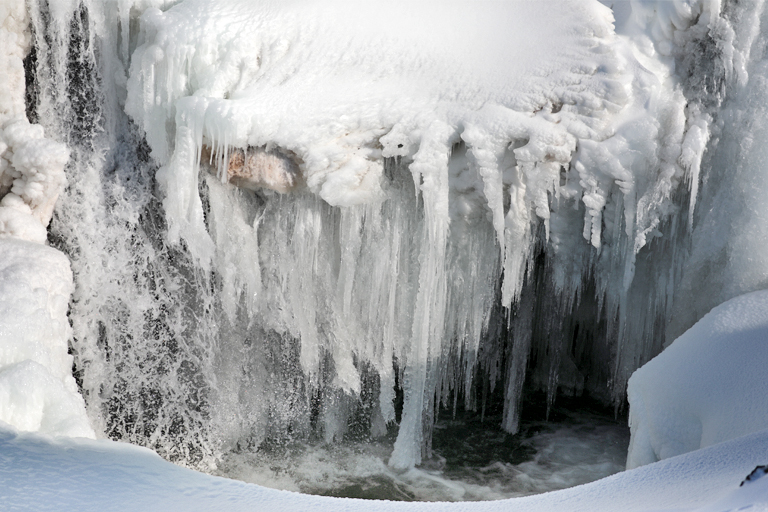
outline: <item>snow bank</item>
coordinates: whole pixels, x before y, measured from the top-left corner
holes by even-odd
[[[768,430],[620,474],[582,486],[534,496],[492,502],[464,503],[409,503],[320,497],[264,488],[256,485],[206,475],[168,463],[148,449],[104,440],[66,439],[55,440],[34,434],[19,434],[0,427],[0,497],[4,510],[155,511],[207,511],[214,510],[271,512],[291,510],[336,511],[446,511],[471,510],[477,512],[552,512],[681,511],[768,510],[768,476],[739,485],[757,465],[765,463],[765,447],[768,443]]]
[[[663,352],[634,373],[629,382],[630,421],[631,437],[627,467],[632,468],[695,450],[764,429],[768,421],[768,380],[765,375],[768,364],[768,291],[758,291],[735,298],[715,308],[675,341]],[[766,457],[764,446],[759,452]]]

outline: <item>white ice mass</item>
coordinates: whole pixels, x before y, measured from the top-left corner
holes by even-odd
[[[107,438],[147,446],[173,462],[214,473],[228,456],[298,442],[330,446],[397,435],[387,465],[400,473],[431,459],[434,422],[458,411],[488,414],[510,435],[519,431],[523,399],[541,391],[548,414],[558,396],[586,396],[628,413],[632,436],[626,466],[637,469],[572,490],[473,508],[540,510],[694,510],[767,509],[766,478],[735,488],[757,464],[767,464],[764,366],[768,366],[768,228],[765,205],[768,90],[763,0],[465,1],[74,0],[57,2],[0,0],[0,493],[0,502],[22,509],[178,508],[257,507],[358,508],[364,503],[307,497],[210,477],[168,465],[143,449],[70,437]],[[388,503],[364,502],[367,509],[390,508]],[[126,488],[144,497],[127,502]]]

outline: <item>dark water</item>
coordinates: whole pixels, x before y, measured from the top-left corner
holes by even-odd
[[[348,442],[342,445],[293,445],[250,453],[230,454],[220,466],[218,474],[270,487],[328,496],[411,501],[443,501],[494,500],[540,493],[575,486],[605,477],[624,469],[629,438],[626,418],[614,419],[612,412],[589,407],[582,402],[571,402],[552,409],[548,423],[542,411],[534,411],[522,422],[520,434],[512,436],[500,430],[495,417],[486,417],[484,422],[473,416],[439,420],[434,431],[433,456],[419,467],[398,473],[385,465],[393,445],[393,437],[367,442]]]

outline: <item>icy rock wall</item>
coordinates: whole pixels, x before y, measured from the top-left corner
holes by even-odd
[[[667,329],[667,341],[671,342],[715,306],[744,293],[768,288],[768,263],[765,242],[768,238],[765,228],[768,221],[763,199],[767,184],[766,173],[768,162],[765,147],[768,135],[765,119],[768,93],[765,46],[766,42],[765,27],[768,22],[760,4],[756,4],[750,15],[744,13],[737,19],[742,28],[735,32],[734,39],[748,57],[738,69],[738,74],[749,79],[734,80],[718,113],[717,123],[712,127],[714,142],[703,163],[709,171],[703,182],[688,258],[683,275],[675,291],[674,308]]]
[[[68,259],[65,255],[45,245],[47,237],[46,229],[64,182],[64,167],[69,156],[64,145],[45,138],[42,127],[28,123],[25,113],[25,78],[23,59],[30,48],[27,13],[24,1],[9,1],[0,5],[0,81],[3,85],[0,98],[0,421],[18,429],[54,435],[94,437],[85,412],[85,405],[72,375],[72,357],[68,353],[68,341],[72,333],[67,317],[68,302],[74,286]]]
[[[719,110],[713,136],[717,141],[702,163],[709,170],[703,183],[690,250],[681,279],[676,289],[673,313],[667,328],[668,341],[682,332],[665,351],[636,372],[629,381],[630,422],[632,437],[627,464],[631,468],[698,449],[759,430],[765,424],[766,412],[761,398],[766,358],[766,290],[768,286],[765,245],[766,210],[762,199],[766,184],[766,97],[766,38],[757,28],[768,21],[764,14],[741,19],[744,29],[735,33],[753,49],[741,72],[745,78],[733,83]]]
[[[558,2],[552,10],[539,2],[438,6],[428,3],[391,4],[190,1],[29,3],[35,53],[27,61],[33,78],[31,110],[72,153],[67,186],[51,226],[57,244],[70,256],[78,284],[71,307],[76,369],[93,425],[109,436],[151,446],[167,456],[193,464],[214,464],[221,451],[254,448],[265,442],[314,438],[333,443],[351,435],[380,435],[399,418],[399,434],[391,464],[406,468],[428,455],[431,428],[438,406],[484,411],[488,395],[502,396],[504,429],[516,431],[523,385],[547,391],[550,405],[558,392],[590,393],[621,404],[630,373],[659,352],[685,258],[706,146],[711,145],[715,114],[730,89],[744,82],[760,1],[721,4],[715,1],[632,2],[615,31],[610,10],[596,2]],[[227,184],[224,163],[235,148],[276,148],[296,156],[304,185],[290,194],[245,191]],[[403,393],[402,409],[395,407],[396,390]]]

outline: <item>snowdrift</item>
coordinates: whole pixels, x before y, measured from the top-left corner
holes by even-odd
[[[631,468],[702,448],[761,430],[768,424],[768,380],[765,375],[768,362],[768,291],[759,291],[734,298],[716,307],[654,359],[635,372],[630,379],[628,390],[631,436],[627,467]],[[768,445],[757,451],[768,460]]]
[[[65,438],[55,439],[34,434],[21,434],[4,427],[0,431],[0,499],[6,511],[36,510],[121,511],[209,511],[213,510],[270,512],[302,510],[325,511],[431,511],[435,512],[465,510],[477,512],[606,512],[683,511],[768,510],[768,475],[739,486],[756,466],[765,463],[768,429],[763,431],[574,488],[529,497],[491,502],[463,503],[409,503],[320,497],[275,490],[198,473],[169,463],[147,449],[115,442]]]

